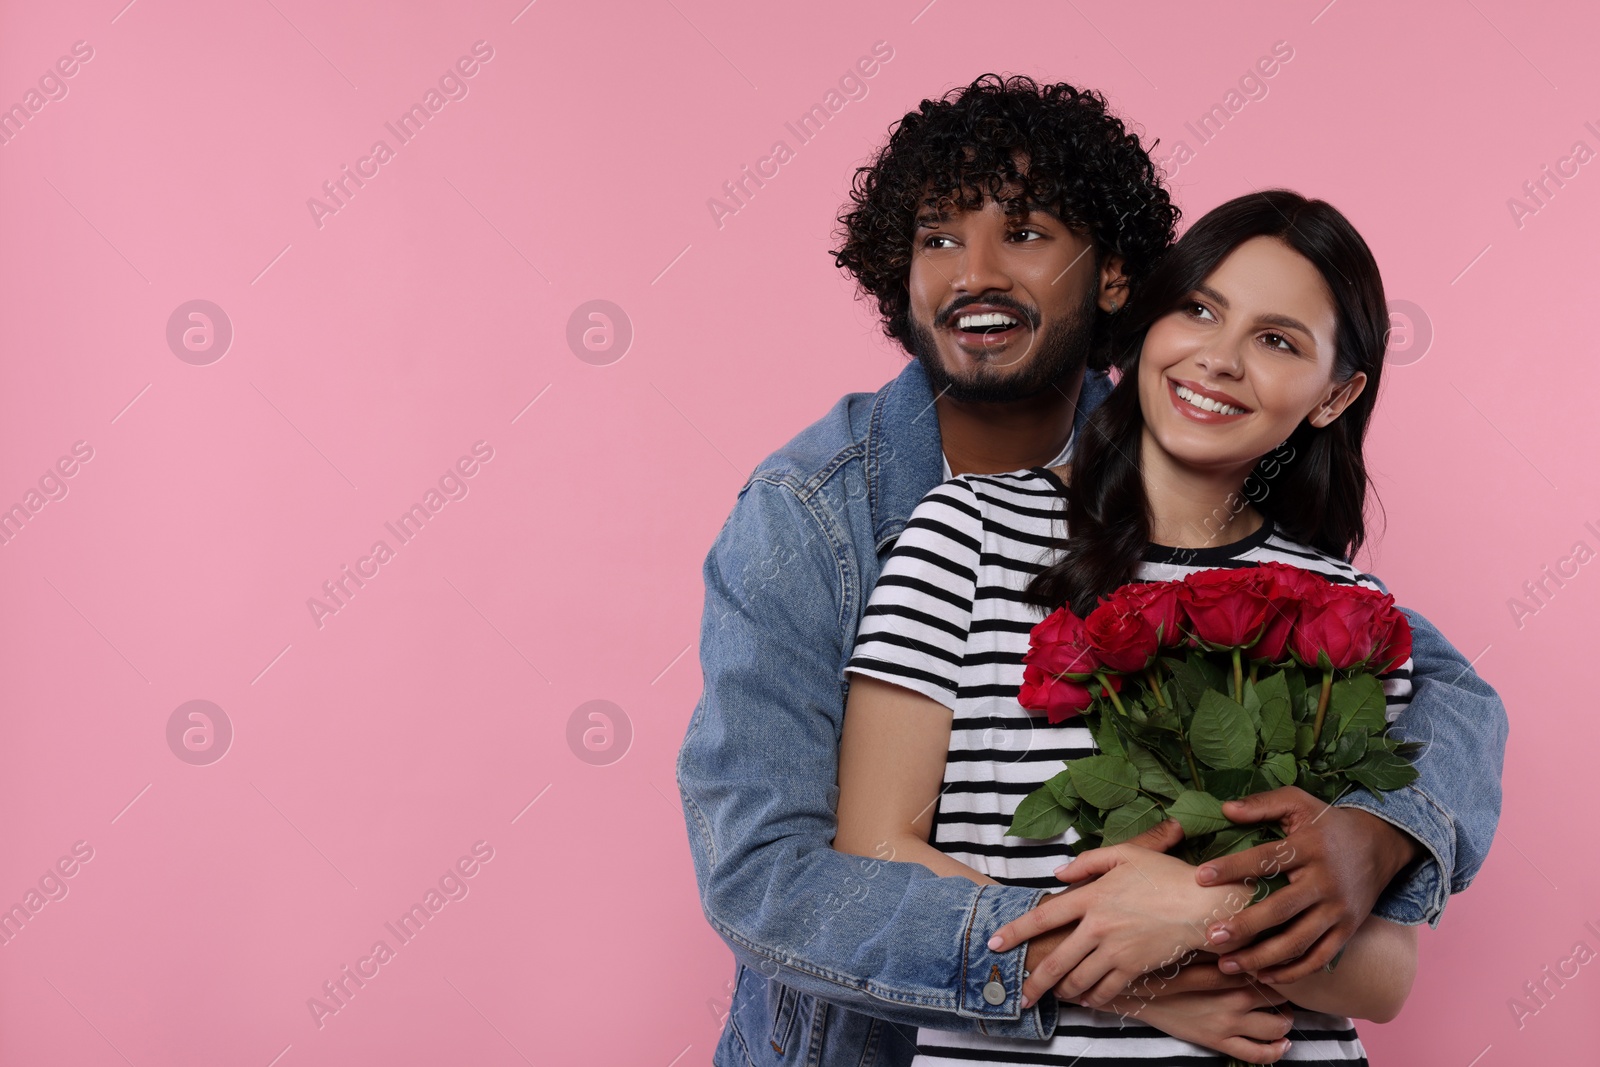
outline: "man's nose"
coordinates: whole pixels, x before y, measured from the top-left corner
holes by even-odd
[[[999,250],[988,240],[978,240],[967,243],[960,256],[957,270],[952,279],[952,288],[958,291],[979,293],[989,290],[1009,290],[1010,279],[1004,268]]]

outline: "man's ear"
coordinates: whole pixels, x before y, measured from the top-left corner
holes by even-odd
[[[1101,262],[1097,302],[1102,311],[1113,312],[1126,305],[1128,298],[1128,280],[1124,272],[1124,260],[1121,255],[1112,253],[1104,256]]]

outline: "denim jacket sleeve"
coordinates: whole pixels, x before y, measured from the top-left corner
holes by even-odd
[[[1421,844],[1420,860],[1388,887],[1372,913],[1399,924],[1438,923],[1449,894],[1466,889],[1485,860],[1500,815],[1501,779],[1508,723],[1505,707],[1496,693],[1429,621],[1413,610],[1402,608],[1411,624],[1413,636],[1412,694],[1394,727],[1395,734],[1426,745],[1415,761],[1420,777],[1408,787],[1379,796],[1360,788],[1338,801],[1338,805],[1362,809],[1406,831]],[[1388,590],[1373,575],[1364,575],[1383,589]]]
[[[997,929],[1034,907],[1046,890],[977,884],[963,877],[938,877],[919,864],[847,855],[831,848],[836,822],[838,748],[846,690],[841,672],[860,590],[850,590],[847,539],[789,486],[758,475],[745,486],[704,562],[705,600],[700,649],[704,686],[678,757],[677,774],[704,914],[741,963],[803,993],[901,1024],[1043,1040],[1054,1032],[1057,1011],[1053,996],[1026,1010],[1019,1005],[1025,946],[995,954],[985,944]]]

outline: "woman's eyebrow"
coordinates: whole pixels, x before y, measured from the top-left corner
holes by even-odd
[[[1266,314],[1258,317],[1257,321],[1263,324],[1297,330],[1309,336],[1314,336],[1311,330],[1304,324],[1298,320],[1288,316],[1277,314]],[[1203,284],[1195,287],[1195,291],[1207,297],[1224,310],[1228,310],[1230,306],[1226,298],[1216,290]]]

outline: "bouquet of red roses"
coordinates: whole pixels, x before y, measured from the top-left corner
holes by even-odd
[[[1298,567],[1271,562],[1249,568],[1197,571],[1181,581],[1128,584],[1103,599],[1086,619],[1060,608],[1033,627],[1019,702],[1055,723],[1082,714],[1101,754],[1074,760],[1019,805],[1007,834],[1043,840],[1075,827],[1085,849],[1122,842],[1171,817],[1185,829],[1184,858],[1195,864],[1284,836],[1276,826],[1238,826],[1222,815],[1222,801],[1292,784],[1330,803],[1356,784],[1380,793],[1402,787],[1418,777],[1409,759],[1421,746],[1387,736],[1386,697],[1378,677],[1411,656],[1411,630],[1391,596],[1363,586],[1336,584]]]

